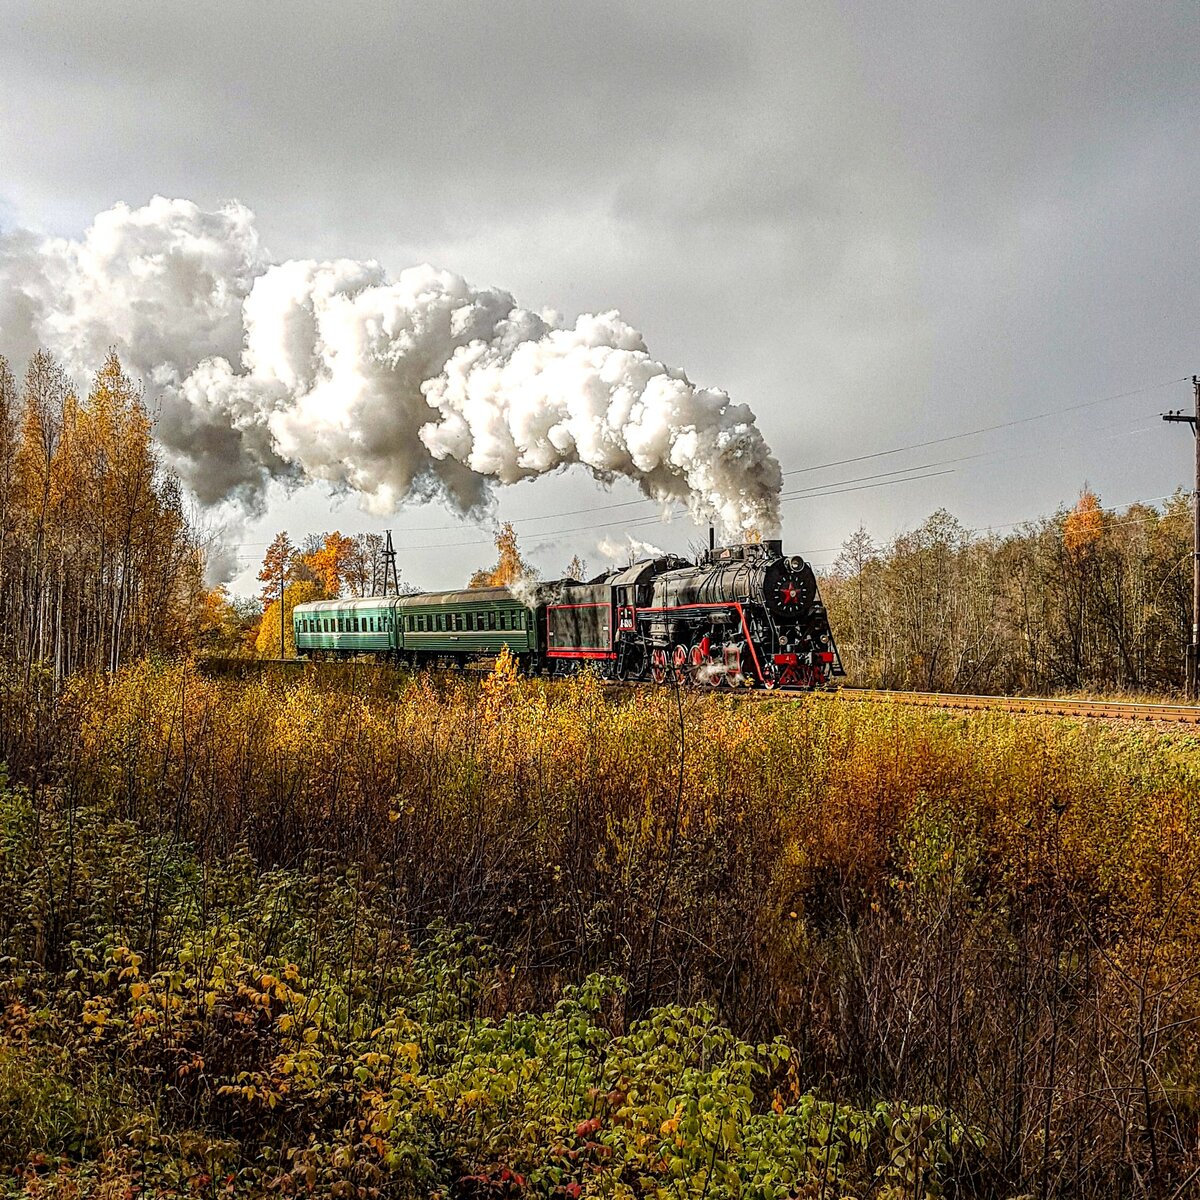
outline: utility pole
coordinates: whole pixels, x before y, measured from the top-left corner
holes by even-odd
[[[1193,498],[1193,610],[1191,638],[1186,653],[1186,698],[1190,701],[1196,701],[1198,692],[1198,673],[1200,669],[1200,376],[1192,376],[1195,410],[1193,415],[1186,415],[1179,410],[1161,415],[1164,421],[1190,424],[1193,433],[1195,466]]]
[[[284,597],[285,580],[284,573],[281,569],[280,578],[280,622],[281,660],[286,658],[285,639]]]
[[[391,530],[385,530],[386,540],[383,552],[384,567],[383,594],[387,596],[390,581],[395,589],[395,594],[399,595],[398,573],[396,559],[396,551],[393,543]]]

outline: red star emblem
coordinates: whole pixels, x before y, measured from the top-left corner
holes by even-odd
[[[786,606],[797,602],[799,598],[799,590],[789,581],[784,586],[781,591],[781,600]]]

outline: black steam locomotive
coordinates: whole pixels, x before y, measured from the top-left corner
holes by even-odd
[[[677,679],[699,686],[823,687],[843,672],[812,567],[799,556],[784,556],[779,540],[708,549],[695,563],[675,557],[644,560],[588,583],[563,589],[566,595],[546,600],[547,657],[551,662],[576,650],[606,649],[613,675],[620,679],[651,679],[658,684]],[[615,631],[607,648],[603,614],[609,605],[615,615]]]
[[[509,648],[527,672],[567,673],[588,665],[615,679],[686,683],[697,686],[817,688],[843,673],[813,570],[801,557],[783,555],[779,540],[708,549],[695,563],[675,556],[645,559],[585,583],[569,580],[531,586],[322,601],[296,606],[292,617],[298,655],[335,658],[364,655],[415,666],[438,663],[459,665]]]

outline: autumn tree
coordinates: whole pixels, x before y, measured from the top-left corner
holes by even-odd
[[[564,578],[577,581],[582,582],[586,579],[587,570],[587,566],[585,561],[581,559],[579,555],[575,554],[564,570]]]
[[[138,385],[125,374],[115,353],[109,355],[82,401],[63,370],[48,354],[39,351],[30,362],[19,401],[7,365],[0,370],[0,613],[7,636],[3,649],[30,668],[36,662],[50,663],[57,678],[82,668],[114,669],[129,658],[153,650],[169,654],[187,649],[197,628],[204,564],[198,540],[187,519],[178,481],[161,467],[152,440],[152,423]]]
[[[341,595],[347,571],[351,569],[355,553],[354,539],[342,535],[337,530],[327,534],[316,548],[302,555],[303,564],[309,570],[325,597],[335,598]]]
[[[20,509],[17,502],[15,471],[19,444],[20,416],[18,388],[7,360],[0,356],[0,614],[8,615],[10,604],[9,591],[14,585],[18,564],[15,560],[19,544],[17,524]],[[0,634],[0,648],[11,631],[7,627]]]
[[[493,567],[477,570],[470,578],[468,587],[474,589],[478,588],[510,586],[520,581],[537,578],[537,573],[521,556],[512,522],[505,522],[495,536],[495,544],[498,554],[497,562]]]
[[[264,609],[278,598],[287,579],[291,576],[296,558],[296,553],[287,531],[281,531],[275,535],[265,552],[262,565],[257,575],[258,580],[264,585],[260,594],[260,600]]]
[[[1104,514],[1097,495],[1085,487],[1076,506],[1066,516],[1063,522],[1063,543],[1068,553],[1077,559],[1082,558],[1100,541],[1104,531]]]
[[[322,598],[322,592],[316,584],[309,580],[298,580],[287,583],[284,589],[282,627],[283,636],[282,657],[296,657],[293,623],[293,610],[297,604],[305,603]],[[280,601],[277,597],[264,608],[255,643],[255,652],[260,657],[273,658],[281,654],[280,633],[281,628]]]
[[[342,572],[343,584],[352,596],[362,597],[376,594],[382,591],[384,580],[384,556],[385,540],[383,535],[375,533],[361,533],[353,537],[351,548],[345,557]]]
[[[204,590],[197,618],[196,640],[197,648],[206,654],[227,657],[241,656],[253,650],[261,627],[262,610],[257,598],[233,596],[225,585],[218,585]]]
[[[1040,692],[1067,689],[1174,689],[1182,682],[1183,649],[1190,631],[1190,504],[1186,493],[1178,493],[1161,509],[1138,503],[1121,512],[1109,512],[1087,488],[1076,505],[1041,520],[1029,522],[1003,537],[966,530],[946,513],[936,513],[924,525],[877,548],[862,529],[848,543],[821,587],[851,680],[862,684],[963,691]]]

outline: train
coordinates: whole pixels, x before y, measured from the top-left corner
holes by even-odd
[[[326,659],[365,656],[396,664],[462,666],[498,655],[506,646],[526,674],[566,674],[589,668],[610,679],[708,687],[825,688],[844,672],[812,566],[799,555],[784,555],[779,539],[709,547],[694,561],[673,555],[644,558],[584,582],[571,579],[451,591],[315,601],[296,605],[292,615],[296,654],[302,658]]]

